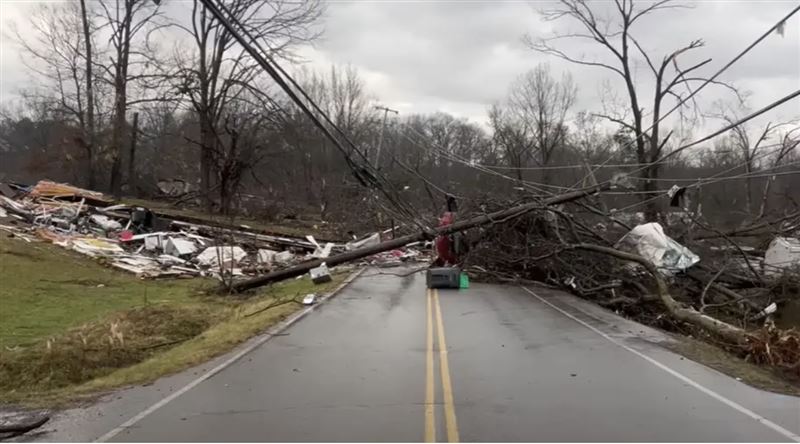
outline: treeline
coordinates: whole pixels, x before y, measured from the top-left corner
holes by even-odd
[[[151,196],[159,193],[158,182],[180,179],[189,185],[191,200],[219,213],[247,212],[266,218],[307,211],[328,220],[364,219],[364,205],[374,194],[355,181],[343,157],[233,40],[232,36],[209,16],[198,1],[163,6],[149,0],[79,1],[38,5],[25,23],[17,23],[15,33],[32,80],[20,89],[21,100],[4,104],[0,130],[0,171],[8,179],[26,182],[48,177],[120,195]],[[674,185],[687,186],[691,210],[709,215],[753,218],[783,211],[799,197],[795,151],[798,141],[796,126],[740,127],[708,146],[677,154],[662,162],[655,162],[691,139],[684,130],[679,137],[656,118],[650,130],[642,113],[629,118],[629,104],[599,111],[575,109],[578,88],[568,73],[555,73],[545,64],[523,74],[509,86],[507,95],[487,106],[487,122],[474,122],[445,113],[389,116],[385,123],[380,98],[371,93],[355,68],[346,64],[313,71],[294,61],[293,50],[317,38],[324,5],[317,2],[234,0],[227,6],[295,77],[312,98],[353,141],[362,160],[377,166],[399,192],[422,212],[439,212],[445,191],[472,203],[554,193],[608,179],[617,172],[631,172],[635,191],[605,196],[598,202],[603,210],[666,212],[665,191]],[[735,107],[716,104],[720,118],[733,121],[747,109],[740,100]],[[684,128],[699,124],[698,115],[680,114]],[[662,89],[660,98],[666,107],[669,95]],[[166,37],[182,36],[173,46]],[[636,99],[636,89],[625,89]]]

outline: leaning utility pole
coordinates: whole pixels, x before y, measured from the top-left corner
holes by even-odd
[[[379,165],[379,161],[382,144],[386,122],[388,113],[391,112],[396,113],[394,114],[399,115],[399,111],[382,106],[375,106],[375,109],[384,111],[384,114],[378,144],[374,161],[374,167],[377,169]]]

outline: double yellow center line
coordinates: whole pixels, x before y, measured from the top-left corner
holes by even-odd
[[[448,442],[459,442],[459,437],[455,412],[445,336],[437,289],[427,289],[427,296],[426,381],[425,419],[425,442],[436,442],[435,405],[434,348],[434,327],[437,332],[437,338],[439,350],[439,359],[444,406],[445,422]]]

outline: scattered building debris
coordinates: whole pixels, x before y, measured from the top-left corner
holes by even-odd
[[[274,256],[274,261],[278,263],[284,264],[288,264],[292,262],[294,259],[295,255],[290,251],[281,251],[283,252],[276,253]]]
[[[257,254],[258,262],[261,264],[272,265],[275,261],[275,259],[279,252],[273,250],[267,249],[259,249]]]
[[[372,247],[377,245],[381,242],[380,233],[374,233],[360,240],[352,242],[347,242],[345,249],[348,251],[354,250],[367,247]]]
[[[118,204],[101,193],[44,180],[31,187],[6,184],[0,197],[0,219],[16,219],[16,225],[0,225],[0,229],[30,243],[37,238],[94,258],[104,258],[110,266],[147,278],[210,276],[215,277],[252,276],[315,260],[324,260],[333,254],[348,249],[346,245],[328,241],[321,244],[311,235],[298,238],[261,233],[247,226],[210,225],[197,218],[171,219],[143,207]],[[401,249],[388,256],[382,254],[368,260],[372,263],[390,263],[418,256],[420,252],[410,249]],[[314,275],[315,282],[325,282],[331,279],[327,266],[318,268]],[[373,244],[380,241],[380,233],[373,233],[355,245]]]
[[[181,179],[165,179],[157,181],[157,188],[163,195],[171,197],[179,197],[184,195],[190,192],[190,188],[189,184],[185,181]]]
[[[319,266],[311,269],[309,273],[313,283],[318,284],[329,282],[332,280],[327,264],[323,263]]]
[[[112,200],[101,193],[83,189],[66,184],[52,182],[45,180],[41,180],[33,187],[28,194],[34,198],[45,198],[62,199],[66,198],[74,200],[79,198],[95,204],[110,204]]]
[[[164,252],[169,255],[180,257],[186,257],[197,251],[198,247],[193,240],[189,239],[174,237],[169,237],[164,248]]]
[[[239,246],[217,246],[207,248],[194,259],[200,264],[207,267],[218,267],[222,266],[227,269],[236,265],[246,257],[247,253]]]

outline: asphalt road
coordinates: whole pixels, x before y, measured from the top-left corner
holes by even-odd
[[[113,441],[390,441],[792,441],[800,429],[800,405],[798,399],[759,391],[665,350],[652,342],[664,339],[658,333],[551,290],[474,284],[470,290],[427,292],[422,274],[405,277],[377,275],[370,269],[329,302],[212,377],[196,384],[174,399],[138,415],[135,421],[104,436]]]

